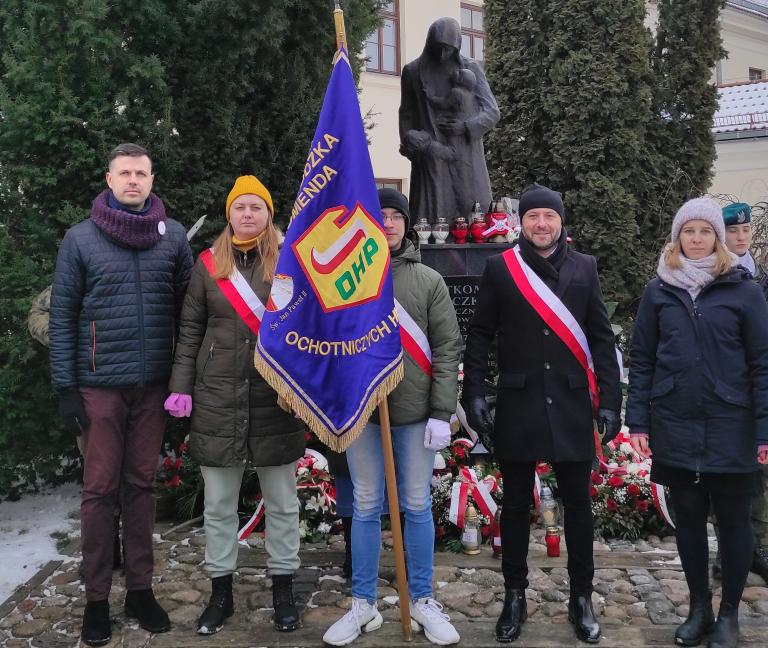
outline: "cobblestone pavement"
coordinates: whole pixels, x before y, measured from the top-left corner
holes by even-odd
[[[172,632],[151,636],[122,614],[124,591],[120,572],[116,572],[110,600],[114,624],[113,646],[147,646],[153,648],[194,646],[322,646],[321,635],[351,604],[349,584],[340,574],[343,546],[339,540],[327,545],[304,545],[301,553],[303,565],[295,576],[295,591],[303,612],[303,629],[283,635],[272,630],[270,580],[266,575],[263,539],[255,537],[240,552],[240,567],[235,578],[236,613],[221,633],[210,637],[197,637],[194,625],[208,598],[211,584],[202,566],[205,542],[201,529],[194,528],[163,536],[164,526],[160,525],[156,537],[156,594],[169,613],[173,624]],[[595,543],[596,565],[594,602],[605,632],[601,647],[672,646],[674,628],[687,614],[688,593],[673,538],[651,538],[647,541]],[[72,562],[51,562],[0,606],[0,643],[4,648],[77,646],[84,599],[75,552]],[[499,563],[488,550],[477,556],[437,552],[434,579],[435,596],[452,618],[466,646],[498,646],[493,639],[493,626],[503,604],[503,583]],[[516,645],[554,648],[578,644],[567,621],[568,580],[564,557],[547,558],[542,541],[543,530],[535,529],[530,540],[530,586],[527,592],[529,619]],[[402,642],[392,553],[383,551],[378,597],[385,623],[382,629],[357,641],[354,646],[401,646]],[[768,646],[768,587],[758,576],[750,575],[740,608],[743,645]],[[429,645],[423,635],[415,635],[412,645]],[[715,583],[715,606],[719,603],[719,586]]]

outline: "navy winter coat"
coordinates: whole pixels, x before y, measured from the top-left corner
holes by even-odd
[[[60,246],[54,279],[50,315],[50,358],[52,382],[57,390],[82,386],[118,388],[168,382],[173,360],[177,323],[193,262],[183,225],[171,219],[165,219],[166,231],[157,244],[145,249],[124,247],[111,240],[89,218],[68,230]]]
[[[757,470],[756,445],[768,443],[768,306],[759,286],[752,281],[748,272],[739,267],[709,283],[693,302],[687,291],[667,284],[657,277],[646,286],[637,314],[632,347],[626,422],[632,432],[647,431],[654,461],[670,466],[706,473],[743,473]]]

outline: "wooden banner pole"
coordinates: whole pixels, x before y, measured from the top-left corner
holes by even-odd
[[[412,641],[412,632],[410,614],[410,601],[408,589],[400,514],[400,511],[390,424],[387,400],[385,398],[379,405],[379,414],[383,455],[391,525],[396,572],[396,580],[399,599],[401,621],[404,641]]]

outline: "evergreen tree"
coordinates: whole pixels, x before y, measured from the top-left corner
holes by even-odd
[[[173,145],[173,182],[162,181],[164,196],[175,211],[190,224],[204,212],[214,217],[207,225],[208,232],[222,227],[226,194],[235,176],[246,173],[258,175],[272,192],[278,222],[286,225],[299,183],[330,69],[335,40],[329,0],[261,0],[255,15],[253,2],[212,0],[197,1],[181,0],[177,11],[184,36],[180,55],[166,57],[167,75],[173,98],[172,118],[178,133]],[[377,0],[349,0],[343,3],[347,30],[353,61],[376,22]]]
[[[548,74],[547,63],[549,48],[548,37],[551,27],[551,20],[548,12],[549,0],[523,0],[513,3],[502,0],[486,0],[484,4],[486,34],[485,63],[488,80],[499,105],[501,119],[495,128],[488,133],[486,152],[493,189],[496,194],[517,195],[526,186],[537,179],[545,178],[552,157],[545,143],[547,135],[552,129],[552,121],[541,100],[542,88]]]
[[[278,221],[286,222],[297,189],[327,81],[335,47],[331,0],[149,0],[128,5],[100,0],[3,0],[0,7],[0,202],[0,279],[3,283],[0,398],[0,456],[10,464],[25,462],[34,470],[34,449],[45,446],[54,457],[74,448],[73,439],[63,436],[47,377],[46,355],[26,334],[26,310],[32,297],[51,282],[57,244],[66,229],[86,216],[92,199],[104,186],[105,156],[119,142],[135,141],[146,146],[153,155],[156,191],[164,200],[170,214],[189,227],[204,212],[212,216],[206,231],[198,235],[197,250],[210,242],[212,233],[222,228],[225,196],[237,174],[256,173],[274,194]],[[345,0],[344,5],[351,59],[356,61],[365,37],[375,27],[380,0]],[[0,464],[0,494],[6,491]]]
[[[637,172],[642,159],[650,103],[647,32],[643,24],[645,9],[643,0],[526,0],[522,11],[500,0],[486,2],[488,37],[488,70],[490,84],[502,106],[503,122],[490,137],[489,148],[495,190],[518,193],[531,181],[537,181],[563,192],[566,208],[566,227],[573,237],[576,248],[597,256],[606,298],[619,302],[619,316],[626,316],[646,280],[650,259],[645,250],[638,248],[639,234],[636,219],[641,208],[636,199],[644,179]]]
[[[655,176],[655,192],[659,200],[657,208],[650,211],[642,228],[648,245],[659,247],[668,233],[675,210],[688,198],[704,193],[711,185],[713,164],[716,154],[711,128],[717,105],[717,89],[711,76],[716,62],[725,56],[720,35],[719,15],[725,5],[725,0],[658,0],[659,23],[651,56],[653,76],[652,116],[648,139],[648,163]]]

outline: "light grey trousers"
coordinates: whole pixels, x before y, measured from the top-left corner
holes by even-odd
[[[298,553],[300,544],[299,523],[299,504],[296,490],[295,463],[277,466],[256,467],[265,507],[267,564],[270,575],[293,574],[300,564]],[[206,568],[212,578],[233,574],[237,566],[238,544],[237,538],[238,528],[237,505],[244,467],[201,467],[204,483],[204,525],[206,537]]]

